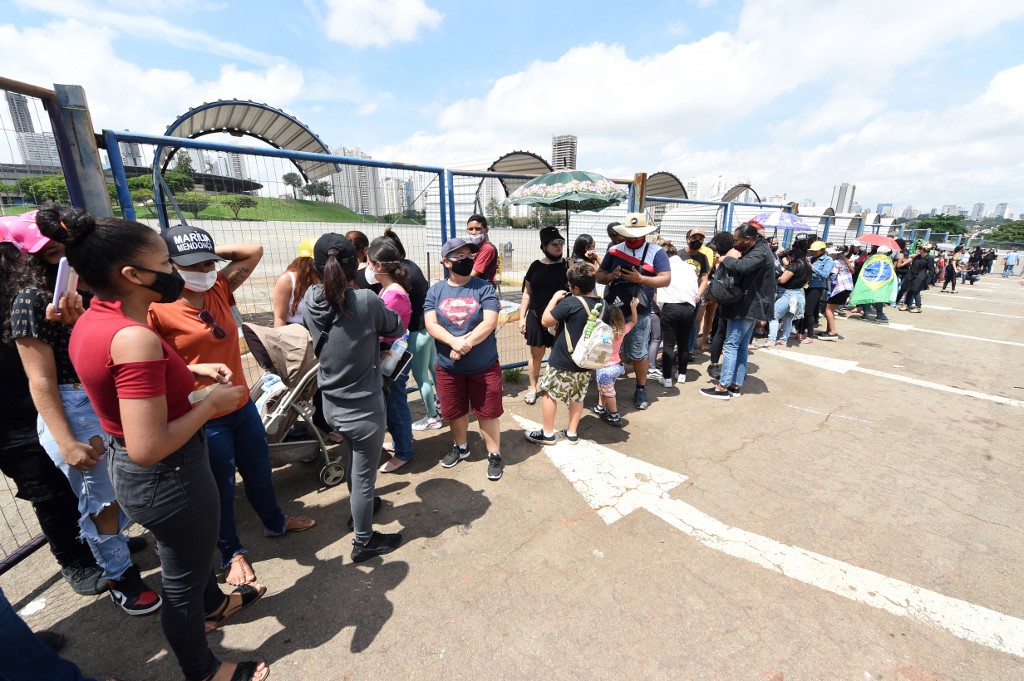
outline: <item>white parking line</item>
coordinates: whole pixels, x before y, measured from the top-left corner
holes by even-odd
[[[1024,319],[1024,316],[995,313],[976,310],[935,305],[929,305],[928,309],[944,311],[953,311],[980,314],[999,317],[1015,319]]]
[[[963,389],[901,375],[878,371],[858,366],[858,362],[847,360],[776,349],[765,349],[764,354],[768,356],[775,356],[834,372],[844,374],[853,371],[900,382],[958,395],[970,397],[1015,407],[1024,407],[1024,401],[1016,400],[998,395],[993,395],[976,391]]]
[[[918,327],[912,325],[893,322],[887,324],[883,324],[878,326],[900,331],[913,331],[933,334],[983,342],[1008,345],[1019,347],[1024,347],[1024,343],[997,339],[993,339],[949,332]]]

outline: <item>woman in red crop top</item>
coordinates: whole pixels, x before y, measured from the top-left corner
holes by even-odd
[[[245,391],[243,387],[230,385],[231,371],[222,364],[185,364],[167,343],[145,325],[150,304],[177,300],[184,282],[171,265],[164,241],[146,225],[115,218],[95,218],[82,210],[52,207],[40,211],[36,221],[45,236],[65,244],[68,261],[97,298],[76,323],[69,346],[69,356],[105,430],[114,437],[110,470],[117,498],[128,516],[150,531],[157,541],[162,570],[163,607],[160,614],[163,631],[187,680],[262,681],[270,674],[265,662],[221,663],[211,651],[205,637],[262,596],[266,587],[247,583],[226,596],[220,590],[212,567],[219,517],[218,493],[208,461],[203,423],[238,403]],[[196,380],[216,384],[212,390],[193,406],[188,398]]]

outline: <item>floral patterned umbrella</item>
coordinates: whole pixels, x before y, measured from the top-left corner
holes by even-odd
[[[596,173],[575,170],[553,172],[534,178],[513,192],[505,202],[514,205],[535,205],[549,208],[582,211],[591,211],[598,210],[621,203],[627,196],[627,190]]]

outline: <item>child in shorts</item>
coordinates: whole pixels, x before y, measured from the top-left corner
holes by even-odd
[[[608,425],[616,427],[622,427],[622,421],[617,409],[615,386],[615,381],[624,371],[620,357],[620,349],[624,338],[636,323],[638,299],[633,298],[630,304],[631,318],[627,323],[622,312],[618,307],[613,307],[611,313],[611,324],[614,330],[613,345],[613,354],[605,366],[596,370],[596,378],[599,392],[598,404],[590,410]]]

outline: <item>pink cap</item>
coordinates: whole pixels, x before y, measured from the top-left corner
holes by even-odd
[[[47,245],[51,239],[41,234],[35,220],[38,210],[19,215],[0,218],[0,241],[4,242],[13,243],[23,252],[34,253],[38,252]]]

